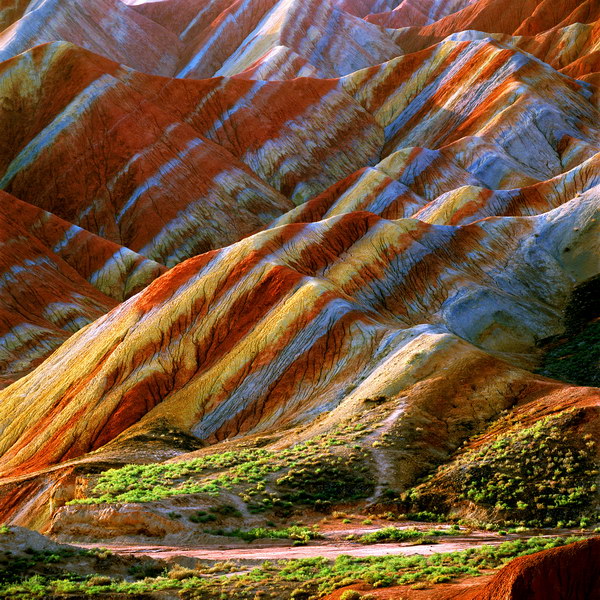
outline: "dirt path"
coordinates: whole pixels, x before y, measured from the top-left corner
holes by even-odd
[[[334,559],[341,555],[360,557],[395,555],[428,555],[466,550],[486,544],[497,545],[518,539],[526,539],[536,534],[516,534],[505,536],[500,536],[483,532],[478,532],[438,539],[437,543],[412,545],[408,543],[386,543],[363,545],[339,539],[340,534],[353,532],[360,533],[373,528],[352,529],[323,532],[325,539],[305,546],[282,545],[274,540],[257,541],[246,544],[238,540],[234,541],[227,545],[183,546],[169,546],[134,544],[92,544],[72,543],[83,548],[105,548],[117,554],[134,555],[143,555],[158,559],[167,559],[180,556],[213,561],[236,560],[258,561],[323,557],[330,559]],[[581,531],[562,530],[551,533],[543,533],[548,537],[567,537],[575,534],[582,535]]]
[[[372,446],[372,442],[377,440],[390,431],[398,419],[406,411],[406,401],[402,400],[398,406],[382,421],[379,427],[364,439],[371,452],[377,473],[376,484],[374,491],[371,497],[367,499],[367,505],[375,502],[382,494],[388,485],[388,481],[392,480],[394,471],[394,467],[384,451]]]
[[[146,555],[158,559],[166,559],[178,556],[183,556],[207,560],[228,560],[232,559],[249,560],[275,560],[320,557],[334,559],[341,555],[347,555],[356,557],[383,556],[396,554],[409,555],[429,555],[441,552],[453,552],[484,544],[501,544],[504,539],[482,537],[476,538],[463,538],[432,544],[411,545],[395,543],[387,543],[368,545],[363,545],[347,542],[324,543],[301,546],[275,546],[261,547],[254,543],[242,548],[150,546],[132,545],[76,544],[82,547],[88,548],[103,547],[120,554]]]

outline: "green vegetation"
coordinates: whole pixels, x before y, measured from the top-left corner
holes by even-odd
[[[168,497],[190,494],[206,494],[217,498],[223,491],[238,494],[252,513],[271,510],[282,516],[287,516],[295,505],[308,505],[318,509],[326,509],[335,503],[368,497],[374,489],[368,464],[371,454],[352,442],[369,433],[364,424],[339,425],[332,431],[284,450],[272,451],[261,448],[243,448],[233,451],[205,455],[186,461],[159,464],[131,465],[105,471],[97,480],[88,498],[73,500],[68,504],[90,504],[158,501]],[[199,524],[237,515],[211,510],[211,514],[196,514],[190,520]]]
[[[594,386],[600,386],[600,321],[597,320],[589,324],[581,331],[565,338],[549,349],[538,372],[544,376],[579,385]]]
[[[515,422],[508,433],[496,437],[494,441],[460,455],[455,462],[441,469],[437,481],[448,481],[458,496],[504,516],[505,524],[514,522],[532,527],[575,526],[589,509],[597,489],[598,471],[595,467],[595,443],[591,435],[578,436],[573,433],[583,417],[583,412],[571,410],[561,414],[544,418],[531,427],[521,428]],[[408,496],[418,503],[421,489],[417,488]]]
[[[371,544],[383,542],[399,542],[419,540],[425,542],[425,538],[434,538],[442,536],[447,536],[458,535],[462,533],[460,530],[455,529],[431,530],[421,531],[414,528],[400,529],[396,527],[388,527],[363,535],[357,540],[362,544]]]
[[[218,519],[214,514],[208,513],[205,511],[198,511],[188,518],[191,522],[198,523],[205,523],[215,521]]]
[[[229,489],[236,483],[261,481],[276,466],[272,464],[273,453],[260,449],[249,449],[208,455],[182,462],[136,465],[127,465],[118,469],[107,470],[99,478],[90,498],[74,500],[69,504],[92,504],[114,502],[150,502],[178,495],[202,493],[218,495],[221,489]],[[225,474],[214,477],[197,478],[198,475],[207,476],[222,470],[226,470]]]
[[[95,560],[102,560],[107,557],[102,551],[94,550],[81,550],[65,549],[61,548],[54,550],[37,551],[28,547],[23,555],[17,556],[10,555],[0,562],[0,584],[25,579],[35,567],[51,568],[61,562],[71,560],[81,560],[86,557],[92,558]]]
[[[318,532],[311,528],[298,526],[291,526],[291,527],[279,529],[271,529],[263,527],[259,527],[248,530],[235,529],[233,530],[208,530],[205,532],[219,535],[233,537],[237,537],[249,542],[259,539],[288,539],[300,542],[305,543],[313,539],[318,539],[323,538]]]
[[[53,595],[78,593],[93,596],[111,593],[139,594],[163,590],[176,590],[182,600],[220,600],[224,598],[251,599],[258,597],[282,600],[308,600],[319,597],[336,589],[359,582],[366,582],[376,587],[386,587],[405,584],[432,585],[466,576],[475,576],[486,570],[500,567],[513,558],[572,542],[578,539],[546,538],[538,537],[504,543],[498,546],[482,546],[459,552],[436,554],[429,556],[406,556],[396,555],[381,557],[355,558],[340,555],[334,562],[321,558],[268,562],[248,572],[236,574],[228,564],[202,570],[191,570],[176,566],[170,571],[157,575],[148,575],[151,571],[140,568],[137,576],[146,576],[142,580],[128,581],[95,575],[85,577],[64,573],[55,577],[37,575],[21,580],[0,584],[0,597],[7,600],[47,599]]]
[[[428,511],[419,511],[421,512],[410,513],[406,514],[406,519],[419,522],[424,522],[441,523],[446,522],[449,520],[447,516],[441,514],[435,513]]]
[[[319,457],[305,457],[298,461],[297,466],[290,468],[287,473],[275,481],[275,486],[283,500],[295,504],[313,505],[317,508],[327,508],[342,500],[346,501],[355,500],[367,497],[373,492],[373,484],[368,477],[369,469],[363,462],[363,453],[354,449],[344,455],[334,455]]]
[[[340,599],[341,600],[361,600],[364,596],[359,592],[355,590],[346,590],[341,594]]]

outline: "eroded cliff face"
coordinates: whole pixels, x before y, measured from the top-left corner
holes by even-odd
[[[594,600],[600,598],[600,580],[595,566],[600,556],[600,542],[595,538],[561,548],[548,550],[529,557],[518,558],[505,567],[493,578],[491,582],[475,592],[468,592],[454,597],[460,600],[508,600],[518,598],[531,598],[531,600],[553,600],[561,598],[576,600],[587,598]]]
[[[446,502],[448,510],[480,510],[493,519],[493,508],[450,485],[465,453],[496,440],[555,415],[580,415],[556,421],[563,435],[588,435],[597,429],[598,389],[534,375],[547,345],[568,331],[573,295],[600,272],[600,113],[598,107],[598,11],[594,2],[513,2],[508,8],[493,0],[434,2],[273,1],[53,2],[14,3],[0,14],[5,29],[0,39],[0,203],[0,384],[1,514],[16,523],[44,528],[57,513],[72,520],[77,508],[60,509],[67,501],[90,493],[89,481],[110,465],[168,460],[209,444],[215,453],[233,440],[260,443],[271,451],[326,435],[350,422],[369,421],[371,431],[355,440],[370,476],[373,503],[387,490],[401,496],[435,468],[434,478],[409,497],[416,503]]]

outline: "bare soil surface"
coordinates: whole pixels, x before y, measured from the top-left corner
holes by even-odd
[[[198,545],[165,545],[137,543],[72,543],[84,548],[105,548],[115,553],[140,556],[144,555],[156,559],[170,559],[178,556],[211,561],[239,560],[244,561],[254,561],[294,559],[324,557],[332,560],[341,555],[357,557],[382,556],[398,554],[407,555],[426,555],[460,551],[486,544],[497,545],[507,541],[522,539],[542,534],[551,537],[560,536],[585,535],[585,532],[574,530],[563,530],[548,532],[531,532],[520,534],[511,534],[502,536],[496,533],[476,531],[445,537],[435,538],[430,542],[414,542],[363,544],[343,539],[348,535],[360,535],[381,529],[382,525],[343,528],[330,523],[330,527],[323,527],[319,529],[325,539],[315,540],[306,545],[296,546],[285,540],[274,540],[268,539],[245,542],[235,538],[213,537],[214,543]],[[447,525],[401,522],[403,523],[385,523],[402,529],[415,528],[425,531],[432,529],[448,529]]]

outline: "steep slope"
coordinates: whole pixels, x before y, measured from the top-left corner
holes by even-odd
[[[450,0],[446,2],[439,2],[435,0],[423,0],[419,1],[411,0],[402,0],[392,11],[377,11],[373,10],[365,17],[367,21],[381,25],[388,28],[398,28],[429,25],[436,22],[444,17],[457,12],[477,1],[478,0]]]
[[[457,225],[492,216],[525,216],[539,214],[552,210],[600,184],[600,155],[596,155],[569,171],[553,178],[527,187],[503,190],[494,190],[474,182],[470,174],[460,170],[450,161],[444,161],[444,154],[415,150],[409,153],[411,166],[425,155],[436,156],[435,160],[419,173],[419,169],[409,170],[410,180],[403,174],[392,177],[377,165],[373,168],[365,168],[338,182],[314,198],[290,211],[273,222],[272,227],[290,223],[314,222],[326,218],[356,211],[368,211],[388,219],[413,217],[426,222],[443,225]],[[439,184],[447,185],[447,174],[454,172],[461,173],[464,179],[455,181],[456,186],[436,197]],[[425,198],[413,191],[418,188],[426,190],[425,185],[434,191]],[[440,162],[449,168],[440,177],[440,170],[436,168]],[[415,170],[418,175],[416,181],[414,175]]]
[[[269,79],[292,78],[299,75],[313,75],[321,77],[332,77],[346,74],[373,64],[382,62],[398,55],[401,51],[386,32],[337,8],[332,0],[316,1],[279,0],[270,4],[270,9],[237,49],[222,63],[215,75],[233,75],[247,72],[252,78]],[[196,55],[178,73],[179,77],[200,76],[197,70],[198,56],[205,58],[208,44],[204,44],[201,53]],[[311,31],[310,35],[305,35],[305,31]]]
[[[200,135],[193,128],[146,99],[118,78],[126,75],[117,65],[69,45],[59,43],[44,46],[3,63],[0,83],[10,99],[0,117],[5,134],[1,157],[3,175],[0,186],[21,199],[53,213],[70,222],[168,266],[199,252],[236,240],[259,228],[291,207],[291,203],[261,180],[223,148]],[[63,86],[64,73],[70,73],[71,87]],[[41,69],[31,70],[31,59],[41,65]],[[65,165],[59,171],[54,165]]]
[[[350,0],[328,0],[324,2],[301,2],[297,0],[250,0],[242,2],[232,0],[139,2],[111,0],[75,2],[70,0],[19,0],[5,7],[0,16],[0,59],[5,59],[45,42],[68,41],[144,72],[174,77],[204,78],[219,75],[233,75],[256,79],[290,79],[300,76],[335,77],[424,48],[451,36],[467,38],[489,34],[509,45],[521,48],[559,69],[567,68],[569,74],[588,78],[597,72],[598,37],[597,33],[598,7],[594,0],[569,0],[558,7],[550,0],[515,0],[507,11],[502,0],[394,1],[369,2]]]
[[[321,2],[300,2],[296,0],[255,0],[243,3],[230,0],[205,3],[192,2],[181,8],[182,3],[169,2],[157,7],[144,4],[138,7],[131,7],[117,0],[92,1],[42,0],[6,12],[3,20],[7,24],[14,21],[0,36],[0,60],[4,60],[42,43],[65,40],[144,72],[160,75],[198,78],[242,73],[259,61],[263,64],[262,75],[271,78],[284,73],[287,78],[297,74],[287,63],[297,64],[301,71],[321,76],[341,75],[397,55],[401,51],[383,30],[338,8],[333,1]],[[313,33],[309,37],[303,34],[310,27]],[[356,43],[360,37],[366,44]]]
[[[69,265],[20,224],[20,214],[1,210],[0,218],[0,386],[8,385],[39,364],[71,335],[82,327],[90,323],[114,307],[116,302],[93,287]]]
[[[530,364],[537,340],[560,332],[561,314],[572,287],[598,274],[598,191],[592,189],[587,195],[539,218],[493,219],[456,229],[431,226],[413,220],[387,222],[365,212],[334,218],[309,226],[293,225],[256,235],[222,251],[202,255],[178,266],[137,296],[71,339],[39,369],[0,394],[3,436],[1,464],[5,470],[33,470],[100,447],[146,416],[143,427],[160,418],[207,441],[302,422],[311,416],[332,409],[344,399],[352,382],[390,369],[397,354],[405,360],[418,349],[433,360],[440,349],[458,344],[456,335],[494,354],[523,365]],[[36,405],[28,405],[29,388],[39,390]]]
[[[352,75],[343,80],[344,88],[358,100],[376,119],[385,130],[384,156],[399,149],[416,145],[434,149],[454,143],[465,148],[467,165],[486,171],[487,177],[502,175],[502,170],[515,169],[505,156],[517,162],[524,174],[541,180],[554,176],[590,157],[598,151],[597,112],[588,100],[589,92],[576,82],[561,76],[544,64],[491,40],[470,42],[446,42],[428,49]],[[476,139],[472,143],[469,137],[481,138],[494,146],[496,156],[490,156],[490,148]],[[486,159],[491,162],[498,159],[501,166],[498,170],[487,167]],[[526,152],[530,144],[536,147],[536,153]],[[389,97],[378,89],[393,91]],[[558,87],[562,92],[554,97],[553,91]]]
[[[0,34],[0,60],[4,61],[37,45],[48,42],[65,40],[142,71],[171,76],[176,67],[180,50],[180,43],[176,36],[151,20],[147,19],[118,0],[31,0],[20,18]],[[20,11],[16,10],[12,14],[18,15]]]
[[[276,190],[300,203],[358,169],[375,165],[378,157],[389,155],[377,168],[428,201],[464,185],[494,189],[521,187],[572,170],[598,152],[598,111],[590,104],[586,88],[494,42],[447,42],[430,50],[354,74],[338,82],[303,79],[290,82],[260,84],[222,78],[201,82],[164,80],[133,73],[64,45],[40,47],[36,55],[48,54],[47,67],[35,89],[47,91],[33,104],[15,82],[16,73],[27,74],[28,62],[23,59],[6,62],[5,89],[15,108],[4,112],[3,126],[18,140],[3,151],[6,171],[1,183],[6,190],[87,229],[170,266],[198,252],[229,243],[260,228],[292,206]],[[57,90],[52,99],[58,116],[48,123],[47,112],[37,112],[65,69],[76,69],[82,78],[79,90]],[[202,219],[211,225],[190,239],[190,219]],[[32,125],[29,133],[15,126],[15,118],[25,110]],[[73,163],[63,174],[45,176],[54,162]],[[65,148],[78,148],[77,160],[64,161]],[[466,90],[446,98],[435,90]],[[246,206],[232,222],[231,206]],[[436,127],[414,128],[416,121],[436,123]],[[288,97],[302,97],[302,104],[289,104]],[[215,217],[212,207],[219,207],[228,214]],[[539,148],[535,154],[525,151],[530,144]],[[147,217],[143,234],[138,223]],[[494,78],[484,77],[488,71],[497,73]],[[487,64],[485,72],[472,68]],[[416,142],[427,147],[409,149]],[[123,116],[128,105],[133,111]],[[57,200],[56,185],[62,190]]]
[[[134,252],[69,223],[50,213],[28,204],[4,192],[0,192],[0,213],[24,229],[64,261],[99,291],[117,301],[123,301],[141,290],[157,277],[166,272],[167,268]]]
[[[598,5],[592,0],[567,0],[558,5],[550,0],[519,0],[508,5],[500,0],[478,0],[465,6],[462,10],[446,16],[435,22],[422,27],[412,27],[398,32],[398,43],[403,47],[412,50],[422,48],[449,35],[465,31],[477,31],[491,33],[532,36],[559,26],[563,26],[577,22],[590,22],[598,19]],[[388,21],[391,17],[384,14],[366,17],[366,20],[389,26]],[[393,15],[390,20],[393,24]]]

